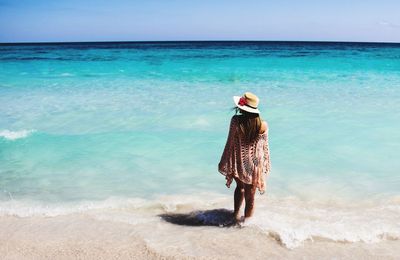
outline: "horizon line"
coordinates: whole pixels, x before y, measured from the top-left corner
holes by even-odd
[[[400,42],[374,41],[340,41],[318,40],[126,40],[128,41],[122,40],[115,40],[109,41],[104,40],[104,41],[37,41],[30,42],[32,41],[12,42],[0,42],[0,45],[23,45],[46,44],[50,45],[53,44],[91,44],[112,43],[119,44],[128,43],[169,43],[200,42],[198,43],[205,42],[258,42],[282,43],[286,42],[301,43],[346,43],[369,44],[400,44]]]

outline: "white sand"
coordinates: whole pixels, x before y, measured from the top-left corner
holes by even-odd
[[[0,259],[146,259],[244,259],[249,257],[255,259],[400,259],[400,240],[384,241],[377,243],[344,243],[329,241],[309,241],[292,250],[286,248],[272,237],[256,231],[251,228],[229,228],[180,226],[160,221],[149,224],[128,224],[95,219],[88,215],[73,214],[64,216],[52,217],[0,217]]]

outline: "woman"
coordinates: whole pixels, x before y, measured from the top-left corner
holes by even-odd
[[[227,141],[218,168],[220,173],[226,176],[226,186],[229,188],[233,178],[236,182],[236,188],[234,194],[234,217],[236,221],[240,220],[239,210],[244,199],[245,201],[245,219],[253,216],[254,200],[254,195],[257,188],[261,194],[265,192],[265,183],[264,176],[270,173],[270,158],[268,142],[268,126],[266,122],[261,120],[257,106],[259,102],[258,97],[250,92],[246,92],[242,97],[233,97],[235,104],[236,115],[232,117]],[[240,115],[237,115],[239,111]]]

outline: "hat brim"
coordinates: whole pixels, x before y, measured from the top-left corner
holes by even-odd
[[[259,112],[258,108],[252,108],[245,105],[239,105],[239,101],[241,97],[239,96],[233,96],[233,99],[236,106],[242,110],[247,111],[245,112],[260,114],[260,110]]]

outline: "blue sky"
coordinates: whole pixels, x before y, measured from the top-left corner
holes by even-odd
[[[327,0],[323,1],[311,0],[252,0],[146,0],[141,1],[129,0],[86,0],[0,0],[0,42],[94,41],[180,40],[276,40],[373,41],[400,42],[400,0]]]

